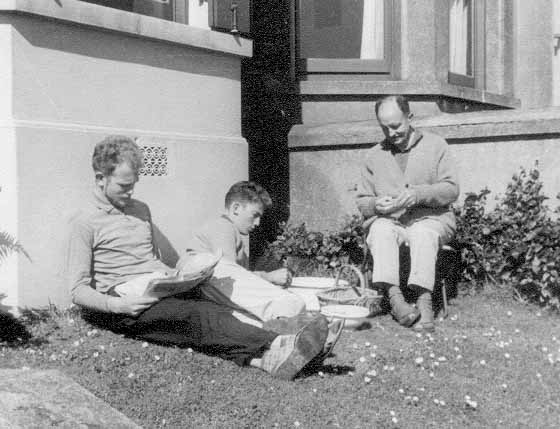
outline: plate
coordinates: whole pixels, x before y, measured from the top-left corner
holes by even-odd
[[[319,289],[326,289],[330,288],[335,287],[335,279],[326,277],[293,277],[291,282],[290,287],[300,288]],[[344,280],[339,280],[338,286],[348,286],[348,282]]]
[[[361,319],[366,318],[369,314],[369,310],[365,307],[358,306],[354,305],[328,305],[321,307],[320,311],[324,316],[329,317],[334,317],[344,319]]]

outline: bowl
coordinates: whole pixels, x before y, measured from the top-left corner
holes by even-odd
[[[368,308],[354,305],[327,305],[320,308],[320,312],[329,319],[334,320],[344,320],[344,329],[353,329],[362,325],[369,314]]]

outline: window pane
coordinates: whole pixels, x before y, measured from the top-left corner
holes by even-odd
[[[473,7],[473,0],[451,0],[449,25],[450,69],[451,72],[468,76],[473,76],[473,36],[474,32]]]
[[[303,58],[384,59],[384,0],[302,0],[300,14],[300,56]]]

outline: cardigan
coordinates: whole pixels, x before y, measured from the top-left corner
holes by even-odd
[[[356,202],[358,209],[365,219],[364,226],[369,226],[377,217],[392,217],[407,227],[419,219],[428,218],[435,219],[455,231],[456,224],[451,205],[459,196],[459,187],[455,166],[446,141],[441,137],[434,134],[413,129],[407,149],[408,154],[404,171],[396,160],[396,151],[392,144],[385,140],[367,151],[361,171],[361,177],[357,187]],[[408,209],[387,215],[376,213],[375,202],[377,198],[387,196],[396,197],[407,188],[414,190],[417,196],[417,203]]]

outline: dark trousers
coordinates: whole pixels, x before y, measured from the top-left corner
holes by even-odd
[[[134,336],[149,341],[176,345],[182,347],[189,347],[207,354],[234,361],[238,365],[248,365],[251,359],[261,357],[278,334],[243,323],[232,315],[232,309],[222,305],[209,301],[197,294],[165,298],[148,309],[136,318],[127,318],[123,320],[129,333]]]

